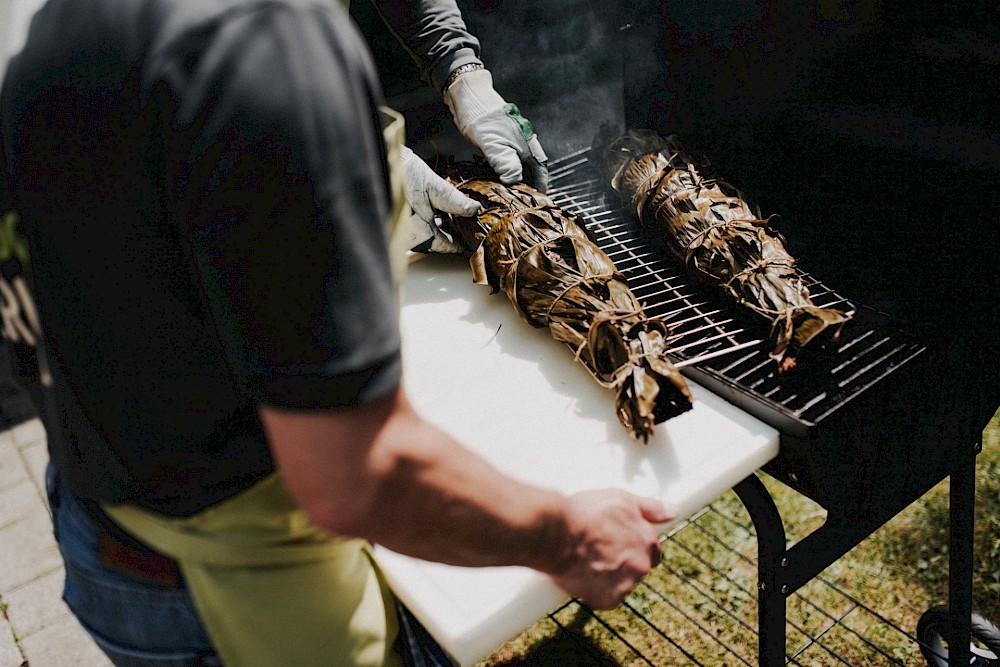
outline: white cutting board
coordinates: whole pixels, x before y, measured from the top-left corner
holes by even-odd
[[[613,393],[597,384],[568,347],[553,340],[546,329],[535,329],[518,318],[506,295],[473,283],[468,263],[458,256],[432,256],[411,264],[405,282],[401,320],[406,391],[417,410],[509,476],[569,493],[587,489],[615,487],[659,498],[681,510],[677,522],[706,505],[778,454],[778,433],[768,426],[697,385],[690,384],[695,398],[693,410],[657,426],[647,445],[632,439],[616,419]],[[460,666],[472,665],[570,599],[545,576],[523,567],[464,568],[420,561],[376,546],[375,554],[393,590]]]

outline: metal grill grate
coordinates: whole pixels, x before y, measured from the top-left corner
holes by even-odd
[[[550,196],[558,205],[581,214],[602,249],[610,256],[649,315],[662,318],[672,331],[671,357],[685,374],[786,434],[802,436],[873,385],[926,350],[879,313],[859,307],[806,273],[802,274],[816,305],[836,306],[854,313],[855,317],[844,330],[837,348],[808,358],[807,369],[780,378],[766,348],[767,331],[717,295],[692,284],[677,263],[661,256],[650,247],[635,217],[625,211],[590,157],[589,150],[580,151],[552,163]]]

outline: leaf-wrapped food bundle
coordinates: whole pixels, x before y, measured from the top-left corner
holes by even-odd
[[[778,372],[793,370],[802,349],[810,342],[835,341],[851,315],[843,310],[815,305],[792,256],[787,252],[783,235],[768,224],[738,189],[716,175],[707,159],[690,154],[676,137],[663,137],[648,131],[633,131],[613,137],[606,127],[596,144],[603,149],[603,163],[611,179],[611,185],[635,211],[642,226],[654,246],[682,260],[690,278],[722,289],[732,300],[768,321],[771,326],[771,357],[778,362]]]
[[[576,350],[576,357],[600,384],[616,391],[616,407],[619,420],[633,437],[647,441],[655,425],[691,408],[692,397],[684,379],[666,356],[668,333],[662,320],[648,318],[609,257],[591,240],[578,216],[558,206],[542,193],[524,184],[506,186],[492,180],[455,181],[461,191],[482,204],[482,211],[475,217],[450,216],[442,225],[468,252],[475,282],[506,293],[521,318],[535,327],[547,327],[552,337]]]

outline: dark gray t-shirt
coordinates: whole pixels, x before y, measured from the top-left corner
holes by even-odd
[[[54,414],[47,419],[52,457],[76,495],[110,501],[128,500],[169,515],[188,515],[239,492],[274,469],[254,407],[259,403],[297,408],[352,406],[393,390],[401,377],[395,293],[390,276],[385,222],[389,209],[386,162],[377,107],[383,101],[368,51],[342,9],[325,0],[52,0],[36,15],[25,51],[10,64],[0,105],[8,171],[14,198],[29,233],[36,289],[54,378]]]

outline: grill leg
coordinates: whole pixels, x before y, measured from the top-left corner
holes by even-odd
[[[950,482],[949,599],[949,665],[969,665],[971,658],[970,645],[972,602],[973,554],[976,456],[965,457],[951,473]],[[981,448],[981,443],[977,443],[976,454]]]
[[[746,508],[757,532],[758,550],[758,658],[760,667],[777,667],[785,664],[786,624],[786,597],[789,590],[787,585],[782,582],[781,571],[786,552],[786,537],[781,516],[770,494],[756,475],[750,475],[733,488]]]
[[[785,665],[786,624],[786,598],[780,591],[769,588],[759,590],[758,615],[758,644],[759,666],[764,667],[777,667]],[[762,570],[761,577],[765,575]]]

